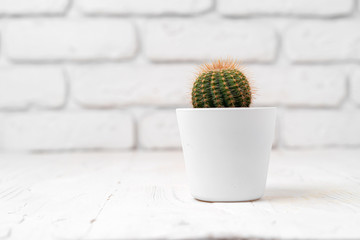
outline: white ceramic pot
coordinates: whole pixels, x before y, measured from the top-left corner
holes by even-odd
[[[205,201],[246,201],[258,199],[262,197],[265,189],[269,159],[274,135],[276,112],[276,108],[270,107],[263,108],[192,108],[176,109],[183,150],[188,180],[190,185],[190,189],[193,196],[197,199]]]

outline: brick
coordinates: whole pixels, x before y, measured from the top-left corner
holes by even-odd
[[[53,67],[28,67],[25,66],[21,67],[5,67],[0,68],[0,109],[24,109],[33,106],[43,108],[56,108],[60,107],[64,104],[65,100],[66,91],[64,77],[61,69]]]
[[[49,15],[56,14],[56,15],[64,13],[69,3],[69,0],[0,0],[0,15]]]
[[[316,107],[335,107],[340,105],[346,95],[346,74],[339,69],[334,68],[330,69],[326,67],[250,67],[248,69],[249,74],[254,83],[255,88],[257,89],[254,100],[254,105],[259,106],[263,105],[268,106],[276,106],[280,105],[293,106]]]
[[[0,149],[20,151],[51,150],[91,149],[128,149],[134,147],[134,128],[132,119],[130,115],[124,112],[108,112],[93,111],[89,112],[51,112],[11,113],[0,115],[0,134],[1,136]]]
[[[348,21],[332,21],[330,22],[320,21],[310,22],[294,25],[289,28],[285,35],[285,47],[288,57],[295,62],[326,62],[337,61],[360,60],[360,32],[359,23],[355,21],[352,22]]]
[[[264,15],[273,15],[277,16],[281,15],[292,16],[304,16],[327,17],[345,16],[351,13],[354,6],[354,0],[302,0],[298,1],[288,0],[254,0],[250,1],[244,0],[218,0],[218,9],[221,14],[228,16],[241,16]]]
[[[263,24],[243,23],[231,21],[222,21],[176,20],[170,20],[162,21],[154,20],[148,22],[145,32],[145,48],[146,56],[154,61],[175,61],[198,60],[206,60],[219,57],[225,58],[231,56],[249,62],[268,62],[274,60],[276,53],[277,40],[275,33],[272,28]]]
[[[169,65],[123,64],[120,65],[113,64],[109,65],[92,66],[94,65],[71,67],[68,70],[72,85],[72,92],[74,101],[85,107],[113,107],[129,105],[152,105],[181,106],[190,104],[190,94],[194,68],[192,65]]]
[[[139,131],[138,129],[140,147],[148,149],[156,149],[181,148],[181,142],[179,133],[178,128],[176,116],[175,109],[171,110],[160,110],[151,112],[142,117],[139,121]]]
[[[154,0],[150,1],[146,0],[121,0],[123,1],[115,0],[79,0],[75,2],[77,7],[81,11],[87,14],[94,15],[106,15],[110,14],[121,15],[134,14],[157,15],[187,15],[205,12],[211,8],[213,4],[213,0]]]
[[[6,53],[12,60],[27,61],[46,61],[69,60],[112,60],[128,58],[134,56],[137,46],[134,28],[130,23],[122,20],[72,20],[48,19],[46,20],[18,20],[9,22],[6,27],[3,35],[6,48]]]
[[[282,138],[283,142],[286,147],[319,147],[342,146],[360,146],[360,111],[352,111],[320,110],[316,111],[304,110],[294,111],[294,110],[285,113],[282,120]]]
[[[350,88],[351,99],[360,106],[360,72],[358,69],[357,71],[353,73],[351,77]]]

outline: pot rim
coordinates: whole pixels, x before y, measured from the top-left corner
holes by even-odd
[[[226,108],[176,108],[176,111],[246,111],[251,110],[249,111],[262,110],[268,110],[277,109],[277,107],[237,107],[233,108],[230,107]]]

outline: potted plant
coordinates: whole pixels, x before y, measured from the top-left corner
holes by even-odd
[[[250,107],[253,96],[253,88],[248,79],[243,73],[236,61],[226,60],[219,60],[202,66],[193,85],[192,94],[192,104],[194,108],[181,108],[176,110],[184,156],[186,169],[191,192],[194,198],[205,201],[247,201],[259,199],[263,196],[265,188],[269,158],[274,134],[276,113],[276,107]]]

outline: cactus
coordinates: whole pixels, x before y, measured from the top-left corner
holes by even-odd
[[[250,83],[247,78],[242,72],[237,62],[230,60],[218,60],[214,62],[200,66],[200,72],[197,76],[192,88],[192,104],[194,108],[208,108],[241,107],[249,107],[252,101],[252,88]]]

